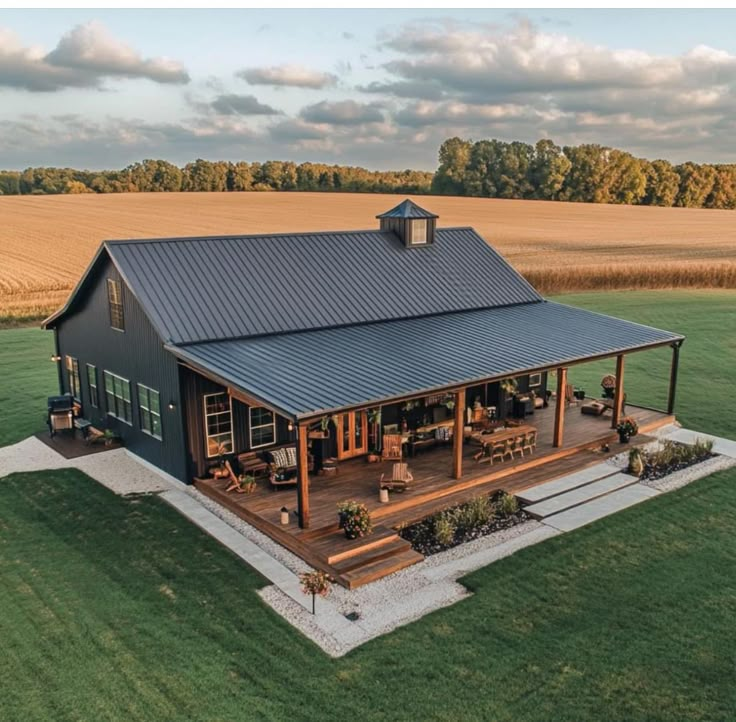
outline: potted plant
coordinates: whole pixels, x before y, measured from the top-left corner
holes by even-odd
[[[322,571],[315,571],[311,572],[304,572],[299,575],[302,591],[306,594],[312,594],[312,614],[315,614],[315,601],[317,595],[325,597],[329,594],[330,588],[330,581],[328,575]]]
[[[371,448],[368,452],[366,459],[368,463],[375,463],[379,462],[381,458],[379,453],[375,448]]]
[[[603,377],[601,381],[602,392],[604,398],[613,398],[615,390],[616,382],[616,376],[609,374]]]
[[[619,423],[616,428],[618,433],[620,442],[623,443],[628,443],[629,439],[638,433],[638,425],[634,419],[630,417],[624,417]]]
[[[348,500],[338,504],[339,524],[339,528],[343,529],[347,539],[354,539],[365,536],[371,533],[372,529],[372,525],[369,512],[365,504],[360,503],[353,500]]]
[[[108,428],[106,428],[103,433],[104,441],[104,445],[109,448],[118,438],[114,431]]]
[[[500,382],[500,388],[506,393],[510,395],[514,395],[518,389],[518,382],[516,378],[512,377],[505,379]]]
[[[257,487],[257,484],[255,476],[248,474],[242,474],[238,476],[239,488],[237,489],[238,493],[244,493],[249,494],[254,493]]]

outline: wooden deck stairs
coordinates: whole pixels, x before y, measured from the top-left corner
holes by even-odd
[[[380,525],[375,526],[371,535],[353,540],[345,540],[342,532],[336,524],[310,531],[301,535],[301,541],[309,543],[316,561],[323,562],[319,566],[332,575],[336,581],[349,589],[354,589],[412,565],[423,560],[424,556],[413,550],[409,542],[401,538],[395,530]]]

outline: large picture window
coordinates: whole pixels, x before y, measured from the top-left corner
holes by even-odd
[[[250,447],[255,448],[268,445],[275,443],[276,438],[275,421],[275,416],[273,412],[263,407],[250,407],[249,411],[250,415]]]
[[[123,331],[125,330],[122,291],[122,286],[121,281],[107,278],[107,283],[108,299],[110,320],[110,324],[112,328]]]
[[[230,397],[225,391],[220,393],[208,394],[204,396],[205,427],[207,451],[207,458],[216,457],[223,453],[232,453],[233,449],[232,417]]]
[[[77,359],[66,355],[66,367],[70,394],[77,400],[81,402],[80,385],[79,363]]]
[[[132,426],[132,411],[130,381],[108,371],[103,372],[107,409],[107,413],[112,416],[123,421]]]
[[[139,421],[141,430],[159,440],[162,438],[162,431],[160,407],[160,399],[159,392],[139,383],[137,384],[139,413]]]
[[[97,370],[95,366],[88,363],[86,367],[90,401],[91,406],[95,408],[99,406],[98,384],[97,377]]]

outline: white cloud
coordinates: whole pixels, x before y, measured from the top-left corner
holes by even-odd
[[[246,68],[236,72],[236,76],[245,80],[251,85],[264,85],[318,89],[334,86],[337,82],[337,77],[333,74],[322,72],[299,65],[280,65],[282,66],[258,67]]]
[[[77,26],[64,35],[54,49],[47,54],[39,47],[24,46],[14,33],[0,29],[0,86],[39,92],[51,92],[72,87],[99,87],[105,78],[146,78],[159,83],[189,83],[189,77],[182,64],[166,58],[144,58],[134,50],[114,37],[99,22],[91,22]]]

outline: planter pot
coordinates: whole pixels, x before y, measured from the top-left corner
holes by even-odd
[[[367,462],[370,463],[376,463],[380,461],[380,456],[376,454],[368,454],[367,457]]]
[[[389,501],[389,490],[382,487],[379,491],[379,501],[382,503],[388,503]]]
[[[624,444],[629,442],[630,437],[628,434],[619,432],[619,439],[620,443]]]

